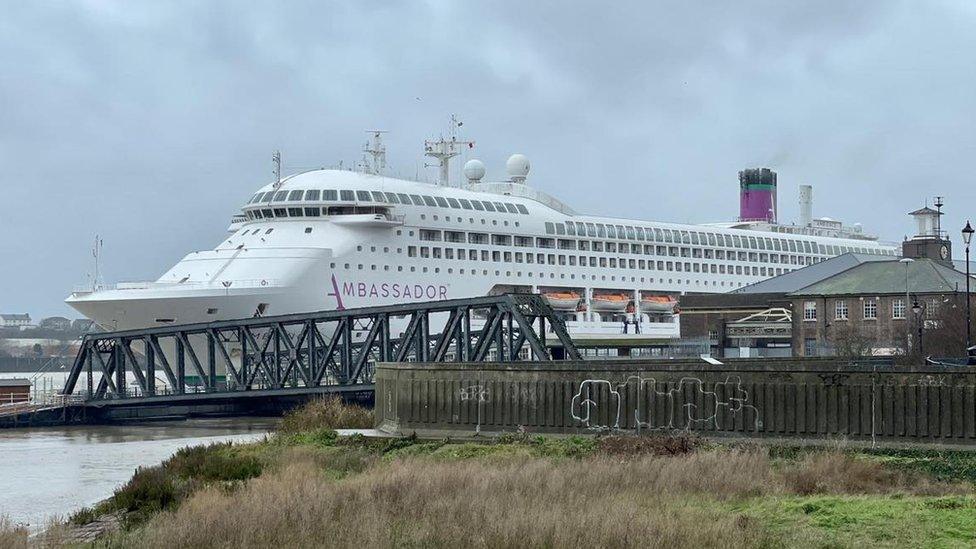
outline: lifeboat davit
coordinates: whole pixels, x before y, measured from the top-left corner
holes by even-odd
[[[642,296],[641,301],[641,308],[643,312],[652,313],[672,313],[676,310],[677,304],[677,300],[669,296]]]
[[[571,292],[545,292],[543,295],[554,309],[572,310],[576,309],[581,297],[579,293]]]
[[[601,295],[594,295],[591,301],[593,308],[597,310],[619,312],[625,311],[631,300],[630,296],[619,294],[605,294]]]

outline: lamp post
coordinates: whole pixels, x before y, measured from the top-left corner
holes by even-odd
[[[924,352],[923,348],[922,339],[923,327],[921,319],[922,308],[916,299],[911,307],[916,321],[917,329],[917,336],[918,340],[917,344],[920,356],[924,356]]]
[[[898,261],[905,266],[905,285],[906,289],[903,317],[906,321],[906,339],[910,338],[910,334],[908,324],[907,310],[910,302],[909,281],[909,265],[915,261],[911,258],[903,258]],[[906,356],[909,352],[907,348],[906,348]]]
[[[962,230],[962,234],[965,245],[966,279],[966,352],[968,358],[969,349],[972,345],[971,326],[970,284],[970,267],[969,269],[970,244],[973,234],[976,230],[972,228],[968,220],[965,227]]]

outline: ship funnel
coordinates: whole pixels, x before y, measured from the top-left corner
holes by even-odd
[[[739,221],[760,221],[772,223],[776,223],[776,194],[777,176],[775,172],[767,168],[756,168],[739,171],[740,193],[740,212]]]
[[[812,203],[813,199],[812,194],[812,186],[808,185],[799,185],[799,205],[800,209],[799,218],[799,225],[802,227],[809,227],[812,223]]]

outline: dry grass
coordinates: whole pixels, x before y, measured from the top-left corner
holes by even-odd
[[[694,456],[680,460],[657,458],[629,461],[623,464],[607,459],[557,462],[541,459],[502,463],[473,460],[442,462],[420,459],[398,460],[337,483],[327,480],[317,466],[309,461],[293,463],[278,472],[252,481],[244,490],[231,498],[217,490],[204,490],[174,513],[162,515],[132,542],[150,547],[210,547],[215,545],[224,547],[315,546],[539,546],[549,545],[650,546],[705,545],[748,546],[758,539],[732,516],[713,516],[687,503],[671,503],[660,495],[690,490],[712,489],[702,479],[710,475],[727,475],[729,480],[719,484],[728,494],[755,492],[754,483],[735,480],[749,478],[757,472],[755,459],[721,459],[716,456]],[[727,541],[729,532],[737,532],[734,542]]]
[[[916,495],[943,495],[949,493],[966,493],[966,488],[957,484],[940,483],[925,475],[884,467],[880,462],[863,459],[857,459],[840,452],[817,452],[806,455],[797,463],[784,467],[779,471],[778,476],[788,493],[799,495],[826,494],[870,494],[909,493]]]
[[[832,452],[813,454],[786,467],[774,466],[764,449],[728,449],[690,453],[669,457],[653,455],[600,455],[572,461],[528,457],[501,461],[480,459],[446,460],[408,458],[377,462],[364,455],[349,459],[348,470],[365,472],[336,481],[324,473],[323,456],[292,452],[282,467],[257,478],[233,495],[214,488],[202,490],[176,511],[161,514],[146,527],[120,542],[125,546],[167,547],[366,546],[435,546],[518,547],[559,546],[744,547],[774,544],[761,523],[744,513],[730,512],[727,505],[757,496],[783,496],[822,493],[872,494],[959,493],[966,487],[932,483],[904,473],[891,473],[880,465]]]
[[[311,401],[301,407],[286,414],[279,426],[279,431],[283,433],[294,433],[315,431],[320,429],[369,428],[374,427],[374,415],[372,410],[353,404],[348,404],[338,397],[328,397]]]
[[[0,547],[13,549],[28,548],[29,530],[22,525],[12,523],[7,515],[0,515]]]

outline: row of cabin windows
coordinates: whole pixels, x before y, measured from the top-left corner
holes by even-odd
[[[750,262],[790,264],[795,265],[812,265],[818,258],[807,256],[786,254],[728,251],[720,249],[706,249],[682,247],[595,241],[519,236],[445,230],[419,229],[419,241],[484,244],[551,249],[570,250],[651,255]]]
[[[314,189],[310,190],[299,189],[271,191],[255,194],[247,204],[256,204],[272,202],[318,201],[373,202],[384,204],[397,204],[482,211],[528,215],[528,210],[524,205],[502,202],[424,195],[376,191],[356,190]]]
[[[426,259],[437,259],[516,263],[569,266],[650,270],[755,276],[775,276],[794,269],[781,268],[683,262],[607,257],[584,256],[523,252],[497,251],[457,248],[448,248],[421,246],[407,246],[407,257]]]
[[[849,252],[888,255],[894,255],[894,251],[874,248],[818,244],[805,240],[745,235],[732,235],[673,229],[651,228],[587,222],[568,221],[564,223],[545,222],[546,234],[554,235],[581,236],[683,244],[721,246],[735,248],[833,255]]]
[[[689,279],[660,278],[629,276],[620,276],[620,281],[660,283],[691,285],[693,281],[696,285],[709,285],[709,280]],[[460,268],[457,274],[483,275],[488,276],[490,271],[486,269],[481,270]],[[410,266],[406,268],[402,265],[398,265],[395,269],[399,272],[407,271],[412,272],[417,272],[417,266]],[[430,272],[441,273],[440,267],[429,268],[424,266],[420,269],[424,273]],[[597,275],[590,275],[580,274],[578,279],[597,281]],[[505,271],[503,275],[522,277],[523,271]],[[716,281],[712,280],[711,286],[726,286],[726,281]],[[530,270],[525,273],[528,278],[533,278],[536,274]],[[558,273],[558,279],[567,279],[567,273]],[[369,265],[369,270],[377,271],[379,266],[374,264]],[[452,267],[448,267],[445,272],[452,275],[455,271]],[[391,271],[391,265],[382,265],[382,270]],[[346,270],[352,269],[351,264],[345,263],[342,268]],[[574,273],[569,273],[568,278],[575,280],[578,276]],[[359,270],[365,270],[365,264],[359,264],[355,267]],[[538,271],[538,278],[546,278],[546,273]],[[617,275],[609,275],[609,281],[617,281]],[[556,273],[550,272],[548,278],[553,279],[557,278]],[[494,276],[501,276],[502,271],[494,269]],[[600,275],[600,280],[608,281],[607,275]],[[728,286],[732,287],[737,284],[729,280]],[[331,268],[336,269],[338,264],[332,263]],[[737,283],[741,287],[744,283]]]

